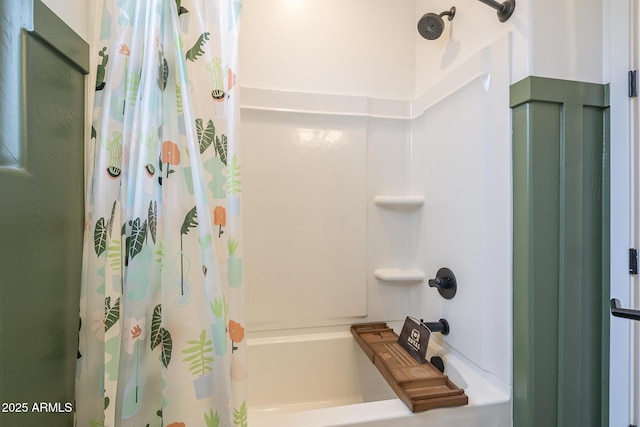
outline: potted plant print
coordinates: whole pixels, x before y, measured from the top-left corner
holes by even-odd
[[[239,348],[235,346],[235,343],[239,343],[243,340],[245,333],[244,327],[240,323],[230,320],[229,323],[229,334],[232,344],[232,353]]]
[[[205,66],[210,73],[211,83],[212,87],[211,96],[213,100],[217,102],[221,102],[225,99],[224,84],[224,73],[223,69],[221,65],[221,58],[215,57]]]
[[[176,306],[182,306],[188,304],[191,300],[191,291],[193,286],[188,279],[191,263],[190,259],[184,256],[184,236],[188,235],[192,229],[198,226],[198,222],[197,207],[195,206],[186,214],[181,228],[180,245],[180,279],[176,286],[180,291],[180,295],[176,298]]]
[[[217,411],[214,413],[212,408],[209,413],[204,413],[204,416],[206,427],[219,427],[220,421],[220,417]]]
[[[226,326],[225,316],[228,307],[225,296],[221,298],[217,298],[214,302],[210,304],[214,316],[214,320],[211,326],[214,348],[217,355],[224,355],[227,351]]]
[[[140,319],[128,318],[124,320],[125,331],[123,344],[125,353],[133,356],[135,362],[133,372],[125,386],[122,408],[122,414],[123,418],[128,418],[134,415],[142,408],[143,392],[142,370],[140,366],[140,351],[141,341],[145,339],[146,317]]]
[[[159,168],[162,175],[163,169],[163,163],[165,166],[165,178],[168,178],[170,174],[177,172],[175,169],[171,169],[171,166],[175,166],[180,164],[180,153],[179,148],[177,144],[171,141],[164,141],[162,144],[162,151],[160,160],[159,164]],[[159,176],[159,183],[162,184],[162,176]]]
[[[233,412],[234,420],[234,425],[240,427],[248,427],[248,412],[247,410],[246,401],[243,401],[239,409],[234,408]]]
[[[231,320],[229,322],[229,336],[231,340],[232,347],[232,351],[230,371],[230,376],[233,381],[242,381],[247,378],[247,374],[246,370],[234,352],[239,348],[234,344],[240,343],[244,339],[245,333],[244,327],[238,322]]]
[[[227,269],[229,286],[235,288],[240,286],[242,282],[243,274],[243,262],[242,258],[236,258],[235,256],[239,243],[237,239],[233,238],[229,238],[227,241],[227,247],[229,256],[227,260]]]
[[[227,147],[228,143],[226,135],[215,135],[215,126],[210,119],[204,129],[204,124],[200,123],[200,135],[199,140],[201,153],[213,144],[214,150],[214,156],[204,161],[203,165],[205,169],[212,176],[207,186],[210,192],[211,197],[218,199],[223,199],[228,196],[224,188],[226,180],[226,178],[223,172],[227,165]]]
[[[189,363],[189,372],[197,377],[194,381],[194,388],[197,399],[203,399],[211,395],[211,375],[207,375],[212,371],[212,363],[214,359],[209,354],[213,352],[212,341],[206,339],[206,330],[202,329],[199,339],[186,342],[192,346],[182,351],[182,353],[188,355],[182,360]]]
[[[219,230],[218,237],[222,237],[220,236],[225,232],[221,229],[226,226],[226,211],[224,207],[222,206],[217,206],[214,208],[213,215],[214,225],[218,225],[219,226]]]
[[[162,308],[161,303],[155,306],[152,318],[150,341],[150,347],[153,351],[156,347],[160,347],[160,359],[164,367],[167,368],[171,360],[173,344],[171,334],[162,325]]]
[[[215,127],[212,120],[210,120],[205,124],[202,118],[197,118],[195,121],[198,145],[199,145],[199,151],[201,155],[212,145],[215,137]],[[183,166],[182,169],[187,190],[190,195],[194,195],[194,186],[191,166]]]
[[[227,175],[226,188],[228,203],[229,216],[236,217],[240,215],[240,208],[241,178],[241,169],[236,155],[235,154],[227,165]]]

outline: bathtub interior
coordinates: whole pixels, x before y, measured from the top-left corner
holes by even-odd
[[[250,410],[257,414],[262,413],[287,412],[360,403],[394,398],[395,394],[365,355],[357,346],[348,331],[306,334],[274,338],[255,338],[248,341],[249,356],[248,363],[252,372],[258,372],[249,389]]]
[[[250,423],[256,426],[335,426],[352,425],[365,426],[392,421],[397,426],[413,425],[416,421],[442,422],[446,425],[453,420],[466,420],[463,426],[508,426],[510,418],[510,390],[498,379],[478,367],[441,341],[434,338],[429,345],[428,357],[436,355],[442,357],[445,365],[445,373],[455,385],[463,389],[469,398],[469,405],[462,407],[434,409],[414,414],[401,401],[357,344],[347,328],[327,331],[287,335],[259,334],[248,339],[249,358],[248,365],[251,372],[260,372],[250,380],[248,398]],[[401,326],[397,323],[393,325],[396,330]]]

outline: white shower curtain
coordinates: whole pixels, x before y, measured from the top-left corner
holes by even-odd
[[[122,427],[247,426],[244,322],[240,196],[242,192],[238,94],[236,83],[241,0],[99,0],[95,50],[99,56],[91,138],[94,152],[89,173],[76,394],[76,426]]]

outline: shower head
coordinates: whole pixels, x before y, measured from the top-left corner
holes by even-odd
[[[434,40],[440,37],[444,29],[444,23],[443,16],[448,16],[448,20],[450,21],[454,18],[456,9],[453,7],[448,11],[446,11],[439,14],[432,13],[428,13],[422,16],[417,25],[418,33],[424,38],[428,40]]]

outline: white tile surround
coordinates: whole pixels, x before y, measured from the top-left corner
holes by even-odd
[[[511,173],[510,114],[508,103],[510,36],[505,34],[474,55],[415,100],[390,100],[359,96],[293,92],[243,87],[241,92],[244,168],[244,210],[247,316],[247,328],[255,334],[283,333],[289,329],[333,327],[368,321],[398,321],[409,315],[431,321],[444,317],[450,322],[452,331],[445,341],[505,384],[511,383]],[[459,280],[458,295],[448,302],[425,283],[443,265],[452,269]],[[376,279],[374,270],[397,269],[424,273],[425,280],[397,281]],[[423,202],[409,208],[390,208],[379,200],[397,200],[398,195]]]

